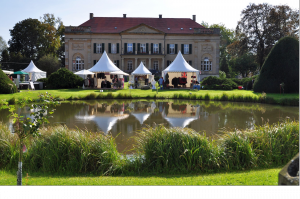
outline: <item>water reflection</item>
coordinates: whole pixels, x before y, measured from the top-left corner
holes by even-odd
[[[129,101],[95,101],[76,101],[68,103],[64,103],[57,107],[52,118],[49,119],[51,125],[60,124],[64,124],[70,128],[86,129],[93,132],[103,131],[105,134],[109,133],[113,135],[117,143],[118,150],[121,151],[132,148],[134,141],[132,138],[137,132],[147,125],[152,126],[155,124],[161,124],[167,127],[186,127],[191,128],[197,131],[205,131],[207,136],[212,136],[222,129],[253,129],[255,125],[261,125],[267,122],[271,124],[276,123],[288,117],[292,120],[298,120],[299,116],[299,107],[286,107],[262,104],[222,102],[194,101],[184,101],[180,100],[174,101],[155,101],[151,100]],[[0,110],[0,121],[8,125],[12,129],[12,120],[6,116],[8,115],[8,110]],[[31,114],[26,107],[17,111],[22,115],[27,117]]]

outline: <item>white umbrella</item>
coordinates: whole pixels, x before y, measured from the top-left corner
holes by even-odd
[[[14,72],[13,71],[3,70],[2,71],[6,74],[13,74]]]
[[[83,76],[84,80],[85,79],[87,75],[91,75],[96,74],[88,70],[83,69],[83,70],[73,73],[81,77]]]

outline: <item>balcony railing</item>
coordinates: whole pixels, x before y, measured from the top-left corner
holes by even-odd
[[[215,34],[220,35],[220,29],[218,28],[194,28],[194,34]]]
[[[91,32],[91,27],[89,26],[66,26],[65,28],[65,32],[71,33],[80,32]]]

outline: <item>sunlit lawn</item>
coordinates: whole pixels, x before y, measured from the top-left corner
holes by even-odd
[[[138,176],[111,177],[101,176],[77,176],[73,177],[67,176],[50,175],[42,174],[34,174],[29,173],[27,178],[27,173],[23,173],[23,185],[278,185],[278,174],[282,168],[272,168],[274,169],[256,170],[241,172],[222,173],[212,174],[201,174],[179,175],[160,175]],[[16,172],[9,172],[1,170],[0,173],[0,185],[16,185]]]
[[[126,88],[122,90],[104,90],[104,94],[110,92],[112,92],[114,96],[120,93],[124,93],[131,94],[133,98],[144,97],[152,97],[156,96],[170,98],[175,94],[189,95],[191,93],[198,95],[203,95],[208,94],[212,97],[219,95],[220,96],[224,93],[229,95],[256,96],[260,95],[260,93],[254,93],[253,91],[241,90],[233,90],[229,91],[217,90],[186,90],[175,89],[165,90],[150,90],[130,89]],[[23,90],[19,93],[9,94],[0,94],[0,100],[4,100],[4,99],[8,100],[14,97],[16,99],[28,97],[32,99],[36,99],[39,93],[44,92],[48,92],[52,94],[61,98],[66,99],[70,97],[83,97],[91,93],[99,94],[101,89],[54,89],[52,90],[37,90],[35,91]],[[272,97],[276,100],[278,100],[281,98],[299,98],[299,93],[279,94],[275,94],[269,93],[266,95]]]

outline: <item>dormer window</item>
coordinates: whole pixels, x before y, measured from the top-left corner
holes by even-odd
[[[170,30],[170,28],[167,29]]]
[[[188,28],[191,30],[192,30],[192,28]]]
[[[183,30],[183,28],[180,29]]]
[[[117,27],[114,28],[117,29]]]

